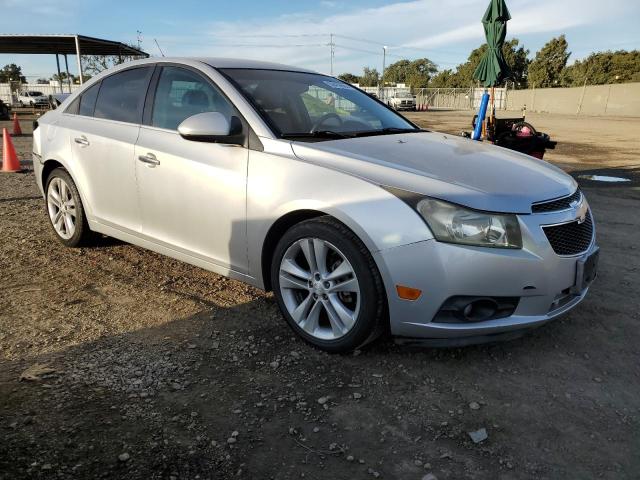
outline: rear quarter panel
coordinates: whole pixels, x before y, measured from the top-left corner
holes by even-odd
[[[54,161],[60,164],[65,168],[72,178],[77,187],[81,197],[85,211],[88,217],[94,216],[90,204],[87,202],[85,193],[86,185],[74,162],[70,142],[71,140],[69,131],[65,124],[65,117],[62,113],[62,107],[44,115],[39,121],[39,126],[34,135],[34,152],[40,155],[42,163],[38,168],[34,159],[34,171],[36,175],[36,182],[44,196],[44,188],[42,176],[42,169],[47,162]]]

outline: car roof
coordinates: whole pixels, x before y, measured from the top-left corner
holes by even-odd
[[[287,71],[292,71],[312,73],[316,73],[314,71],[298,67],[278,63],[255,60],[228,58],[204,57],[200,58],[194,58],[194,60],[200,61],[216,68],[259,69],[278,70]]]
[[[171,63],[178,63],[201,62],[214,68],[225,69],[261,69],[287,71],[310,73],[318,73],[311,70],[289,65],[263,61],[232,58],[210,57],[151,57],[146,59],[136,60],[119,65],[124,68],[129,65],[170,62]]]

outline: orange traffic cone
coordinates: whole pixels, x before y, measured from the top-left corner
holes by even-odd
[[[3,159],[2,168],[1,172],[9,173],[10,172],[18,172],[22,171],[20,163],[17,157],[15,149],[8,131],[6,128],[3,128]]]
[[[22,135],[22,131],[17,116],[17,112],[14,112],[13,121],[13,134],[14,136],[18,135]]]

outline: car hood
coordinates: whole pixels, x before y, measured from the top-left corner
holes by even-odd
[[[380,185],[393,187],[446,200],[473,208],[494,212],[531,213],[531,203],[565,196],[574,192],[577,187],[575,180],[558,168],[530,156],[492,145],[446,134],[430,132],[404,134],[376,136],[334,140],[314,143],[292,142],[293,151],[298,158],[363,178]]]

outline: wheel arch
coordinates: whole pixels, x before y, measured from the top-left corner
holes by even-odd
[[[79,194],[86,214],[91,214],[91,209],[87,202],[81,186],[71,171],[65,164],[58,160],[53,158],[50,158],[45,161],[42,167],[42,170],[40,174],[40,179],[42,183],[42,189],[46,199],[46,189],[48,178],[55,169],[60,168],[64,169],[74,182]]]
[[[303,221],[322,216],[328,216],[341,223],[360,239],[372,255],[377,250],[375,242],[368,235],[366,231],[362,229],[354,219],[345,212],[336,209],[326,204],[325,208],[299,208],[288,212],[280,216],[271,226],[267,232],[261,251],[261,269],[262,281],[265,290],[271,291],[270,269],[273,255],[278,241],[285,232],[294,225]]]
[[[261,272],[265,291],[271,291],[272,289],[270,272],[272,259],[278,242],[282,235],[293,226],[303,221],[326,215],[328,214],[322,211],[310,209],[302,209],[289,212],[280,217],[272,224],[267,233],[262,247],[261,258]]]
[[[41,178],[43,189],[46,195],[46,185],[51,172],[57,168],[63,168],[67,173],[71,174],[67,168],[60,162],[54,159],[49,159],[44,162],[41,173]]]

